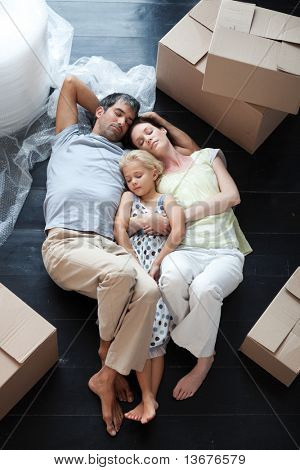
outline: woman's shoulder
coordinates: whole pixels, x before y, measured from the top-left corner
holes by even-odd
[[[203,163],[207,163],[211,165],[216,157],[220,157],[225,165],[226,166],[227,166],[226,161],[226,159],[222,150],[218,148],[204,148],[194,152],[191,156],[195,161]]]

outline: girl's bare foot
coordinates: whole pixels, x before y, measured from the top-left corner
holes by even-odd
[[[143,399],[143,409],[144,407],[143,414],[141,419],[141,423],[144,424],[148,423],[150,421],[155,417],[157,408],[158,408],[158,404],[156,400],[155,400],[153,396],[151,397],[152,396]]]
[[[125,417],[129,419],[137,421],[141,421],[143,414],[144,407],[142,401],[141,403],[134,408],[134,409],[124,414]]]
[[[183,400],[192,397],[196,392],[202,384],[206,377],[213,363],[214,359],[214,355],[207,357],[199,358],[194,368],[186,375],[181,379],[179,381],[173,391],[173,397],[178,400]]]
[[[102,368],[98,373],[94,374],[90,379],[88,385],[91,391],[98,395],[101,401],[102,409],[102,417],[106,424],[107,431],[111,436],[115,436],[119,430],[121,426],[123,418],[123,413],[119,403],[117,402],[115,394],[114,385],[113,381],[108,379],[107,375]]]
[[[142,424],[145,424],[152,420],[155,417],[157,408],[158,408],[158,404],[156,400],[155,400],[153,396],[150,396],[145,398],[144,397],[143,401],[132,410],[127,413],[125,413],[125,417],[136,421],[141,421]]]

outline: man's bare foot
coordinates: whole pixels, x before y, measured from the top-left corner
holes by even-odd
[[[115,380],[115,390],[117,398],[121,401],[130,403],[134,400],[134,396],[125,377],[118,373]],[[98,352],[100,359],[101,359],[102,367],[104,367],[107,354],[110,344],[109,342],[104,342],[106,341],[101,340],[101,343]]]
[[[176,386],[173,391],[173,397],[178,400],[183,400],[193,396],[202,384],[206,377],[213,363],[214,359],[214,354],[213,356],[207,357],[199,358],[195,366],[189,373],[179,380]]]
[[[156,411],[159,405],[152,395],[148,397],[144,398],[143,401],[132,410],[127,413],[125,413],[125,417],[132,420],[141,421],[142,424],[145,424],[152,420],[155,416],[156,415]]]
[[[107,431],[111,436],[115,436],[119,430],[121,426],[123,418],[123,413],[120,405],[117,401],[115,396],[114,385],[112,381],[107,379],[107,375],[102,368],[98,373],[94,374],[90,379],[88,385],[91,391],[98,395],[101,401],[102,407],[102,417],[106,424]]]

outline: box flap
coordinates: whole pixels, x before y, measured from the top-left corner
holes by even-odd
[[[267,309],[254,326],[249,333],[249,336],[273,353],[279,348],[300,319],[300,307],[298,299],[286,289],[287,283],[273,300]]]
[[[290,333],[280,349],[276,355],[276,358],[292,370],[297,374],[300,372],[300,321],[298,321]]]
[[[281,45],[279,52],[277,65],[279,69],[296,75],[300,75],[300,45],[285,43],[284,41]]]
[[[286,283],[285,288],[292,294],[299,299],[300,299],[300,268],[297,268],[296,270]],[[300,318],[300,314],[299,312],[299,316]]]
[[[255,4],[243,3],[236,1],[227,0],[223,0],[220,7],[217,19],[216,26],[234,30],[240,32],[249,33],[250,31],[255,9]]]
[[[300,44],[300,18],[282,13],[258,7],[256,7],[250,31],[250,34],[275,40],[284,41]]]
[[[192,18],[187,15],[165,36],[164,36],[160,42],[192,64],[195,65],[201,58],[207,54],[212,36],[211,32]]]
[[[250,337],[259,343],[270,351],[274,353],[282,343],[290,332],[295,324],[294,320],[286,321],[280,320],[280,319],[270,315],[263,315],[257,323],[249,333],[249,337]]]
[[[273,71],[277,71],[278,50],[281,46],[281,44],[271,40],[259,37],[254,37],[244,32],[234,31],[227,28],[216,27],[212,39],[209,50],[210,54],[231,60],[248,64],[258,67],[263,67]]]
[[[231,0],[223,0],[217,17],[216,26],[212,41],[210,47],[210,53],[220,57],[242,62],[275,71],[281,70],[296,75],[300,75],[300,18],[257,7],[253,4],[243,3]],[[212,88],[207,90],[213,92]]]
[[[214,30],[218,13],[222,0],[202,0],[189,12],[189,16],[200,23],[211,31]]]
[[[4,286],[0,283],[0,303],[2,307],[0,314],[0,348],[19,363],[23,363],[32,353],[49,335],[55,331],[55,328]]]

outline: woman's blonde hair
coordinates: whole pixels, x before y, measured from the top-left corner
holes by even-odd
[[[162,162],[157,159],[150,153],[144,150],[134,150],[127,153],[121,158],[120,162],[120,166],[121,170],[127,165],[132,162],[137,161],[141,162],[147,169],[156,169],[158,174],[158,181],[164,170],[164,166]]]

